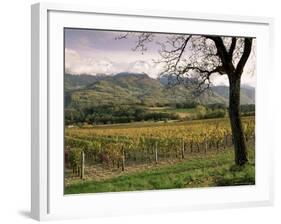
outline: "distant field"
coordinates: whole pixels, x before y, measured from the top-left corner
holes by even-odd
[[[149,109],[152,111],[171,113],[174,113],[179,115],[181,119],[182,118],[189,116],[187,115],[195,114],[196,110],[195,108],[181,108],[165,107],[150,107]]]
[[[81,128],[75,126],[71,126],[71,128],[66,128],[66,135],[73,133],[78,133],[82,131],[82,132],[87,130],[91,132],[95,132],[95,130],[106,129],[117,129],[136,128],[149,127],[154,128],[166,126],[166,127],[177,126],[181,126],[192,127],[195,125],[199,125],[203,126],[208,125],[219,125],[224,126],[230,129],[229,118],[227,117],[223,118],[218,118],[195,120],[182,121],[174,120],[166,122],[162,121],[153,122],[155,121],[134,122],[117,124],[94,125],[86,125]],[[254,122],[255,116],[249,116],[245,117],[242,117],[242,121],[245,122]]]

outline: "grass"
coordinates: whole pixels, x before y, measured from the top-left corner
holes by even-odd
[[[194,108],[170,108],[164,111],[169,112],[174,113],[172,112],[177,113],[195,113],[196,109]]]
[[[182,118],[183,118],[189,115],[194,114],[195,114],[196,109],[194,108],[181,108],[165,107],[151,107],[150,110],[160,112],[173,113],[177,114]]]
[[[118,177],[114,177],[101,181],[94,181],[90,180],[77,182],[66,186],[65,191],[66,194],[86,193],[105,192],[135,191],[144,190],[169,189],[178,188],[201,187],[229,186],[242,185],[251,185],[255,184],[254,144],[249,145],[249,163],[243,167],[235,166],[233,161],[234,155],[233,150],[229,148],[223,151],[213,154],[187,160],[170,165],[156,167],[151,169],[134,173],[127,173]]]
[[[194,108],[182,108],[166,107],[151,107],[148,109],[155,111],[167,112],[171,112],[171,113],[173,112],[175,113],[180,112],[193,113],[197,110]]]

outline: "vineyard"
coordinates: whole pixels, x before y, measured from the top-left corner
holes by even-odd
[[[194,154],[204,155],[211,151],[217,151],[232,148],[232,138],[231,131],[228,119],[212,119],[208,120],[203,120],[184,122],[162,123],[149,123],[114,125],[107,125],[91,127],[78,128],[74,127],[65,129],[65,164],[66,168],[72,171],[72,176],[76,176],[83,179],[84,175],[85,163],[86,167],[99,165],[104,169],[117,169],[121,171],[125,171],[126,167],[130,167],[145,164],[157,165],[160,161],[179,160],[183,160]],[[246,117],[242,119],[246,142],[255,138],[255,122],[254,117]]]

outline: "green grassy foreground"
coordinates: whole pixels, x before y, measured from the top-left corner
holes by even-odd
[[[193,158],[180,162],[171,165],[161,166],[150,169],[145,171],[141,171],[136,173],[123,175],[102,181],[83,181],[69,185],[65,189],[65,194],[89,193],[100,192],[110,192],[131,191],[148,190],[167,189],[180,188],[203,187],[225,186],[246,185],[254,185],[255,183],[254,145],[249,145],[249,164],[243,167],[235,166],[233,160],[234,156],[233,149],[229,148],[222,151],[196,158]]]

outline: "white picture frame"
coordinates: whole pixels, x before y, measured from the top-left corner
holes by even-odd
[[[265,73],[273,74],[269,60],[273,47],[273,19],[256,17],[206,14],[198,13],[138,10],[114,9],[99,9],[92,6],[87,6],[41,3],[32,6],[32,124],[31,175],[32,179],[31,186],[31,214],[34,219],[41,220],[109,216],[144,213],[184,211],[188,210],[233,207],[242,207],[268,205],[273,204],[273,148],[270,136],[264,133],[271,121],[270,114],[270,108],[266,106],[268,101],[264,92],[270,90],[270,80],[265,77]],[[256,186],[225,187],[196,189],[189,189],[114,193],[106,193],[75,195],[63,195],[63,188],[63,96],[63,40],[62,35],[63,27],[77,27],[122,30],[160,31],[178,32],[205,33],[217,35],[253,35],[257,37],[257,58],[256,119]]]

